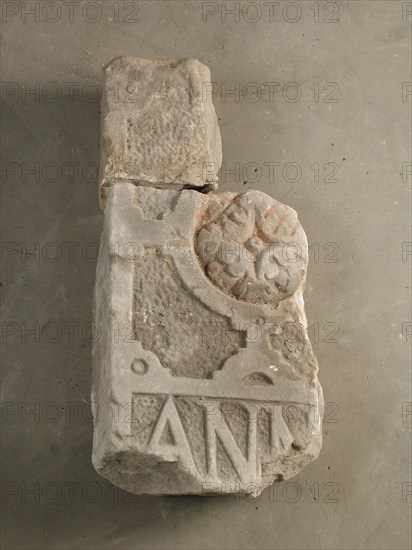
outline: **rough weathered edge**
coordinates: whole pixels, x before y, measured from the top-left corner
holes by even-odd
[[[210,170],[203,166],[201,176],[190,181],[179,180],[166,182],[150,180],[143,180],[133,177],[133,174],[122,172],[106,175],[104,171],[106,163],[105,142],[108,138],[105,133],[105,117],[108,109],[107,100],[107,70],[121,59],[136,59],[130,56],[118,56],[106,64],[102,70],[102,92],[100,106],[100,159],[99,182],[99,203],[102,211],[106,212],[107,195],[108,189],[111,185],[119,183],[131,183],[135,185],[181,190],[186,189],[196,189],[200,192],[205,193],[215,190],[218,184],[217,174],[222,162],[222,145],[220,131],[211,95],[208,94],[202,102],[205,113],[205,118],[210,117],[214,122],[212,130],[207,136],[207,141],[209,156],[215,160]],[[211,75],[209,67],[194,58],[175,59],[166,58],[154,60],[159,63],[186,63],[195,65],[199,73],[199,78],[204,88],[206,84],[211,84]],[[202,98],[203,94],[203,88],[200,92]]]

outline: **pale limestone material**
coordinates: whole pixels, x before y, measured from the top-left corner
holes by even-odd
[[[108,186],[118,181],[131,181],[135,184],[166,188],[197,188],[207,190],[215,187],[216,175],[222,161],[220,133],[210,94],[206,93],[210,82],[210,69],[195,59],[163,60],[130,57],[119,57],[110,62],[103,70],[103,93],[101,109],[101,196],[103,208]]]
[[[318,366],[309,341],[302,297],[308,259],[306,238],[295,211],[261,192],[205,194],[193,189],[164,189],[159,177],[157,188],[127,177],[105,182],[107,203],[95,287],[94,312],[97,331],[93,352],[93,379],[94,429],[93,462],[99,473],[121,487],[136,494],[195,494],[240,493],[257,495],[274,481],[292,477],[319,454],[322,441],[323,396],[317,377]],[[161,62],[123,58],[121,65],[128,75],[133,68]],[[209,124],[206,142],[211,143],[217,131]],[[119,129],[106,126],[106,139]],[[167,61],[165,70],[180,63]],[[192,166],[182,167],[189,175]],[[144,143],[144,134],[135,138]]]

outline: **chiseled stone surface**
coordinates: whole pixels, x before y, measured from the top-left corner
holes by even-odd
[[[132,57],[119,57],[110,62],[103,70],[103,92],[101,108],[101,200],[104,207],[108,187],[113,183],[121,181],[130,181],[140,185],[168,188],[191,188],[212,189],[215,185],[217,172],[221,164],[221,142],[218,124],[211,97],[206,91],[210,83],[210,69],[195,59],[169,59],[163,60]]]
[[[257,191],[237,194],[204,195],[192,190],[176,191],[120,184],[109,189],[95,294],[95,323],[102,328],[94,346],[94,378],[93,401],[96,405],[93,462],[98,471],[117,485],[131,492],[155,494],[237,492],[257,494],[273,481],[293,476],[319,453],[321,442],[322,393],[317,378],[317,363],[307,336],[302,291],[307,260],[306,239],[294,211]],[[219,243],[216,234],[208,241],[204,233],[211,225],[211,219],[223,220],[222,208],[247,203],[260,221],[270,209],[271,222],[266,229],[265,247],[246,255],[240,243],[250,236],[251,226],[246,218],[239,221],[239,233],[234,233],[232,242],[223,228],[223,239]],[[205,271],[202,246],[223,256],[222,243],[232,243],[221,263],[223,273],[235,265],[240,269],[226,278],[211,278]],[[253,290],[235,295],[233,280],[246,282]],[[280,232],[274,216],[285,226]],[[289,247],[294,234],[297,238],[295,247]],[[272,244],[274,253],[265,252]],[[262,301],[268,291],[269,301]]]
[[[323,395],[317,376],[318,366],[308,338],[303,296],[308,258],[307,239],[294,210],[261,192],[205,194],[193,189],[163,189],[164,180],[159,176],[151,187],[130,176],[106,182],[106,211],[97,270],[94,303],[97,332],[93,352],[93,400],[94,424],[93,462],[98,472],[118,486],[136,494],[200,494],[235,493],[256,495],[275,481],[292,477],[319,454],[322,438]],[[192,77],[186,66],[203,67],[197,62],[130,60],[124,57],[108,65],[134,75],[146,103],[160,101],[149,78],[149,91],[140,71],[147,66],[150,75],[156,67],[156,81],[177,83],[176,67],[186,67],[178,78],[183,91]],[[137,166],[154,161],[154,180],[160,165],[150,153],[154,136],[149,132],[147,148],[144,133],[134,138],[143,147],[132,150]],[[181,158],[177,141],[168,154],[173,163],[173,147],[183,174],[193,169],[190,158]],[[108,134],[102,140],[117,142],[124,127],[109,124],[102,130]],[[163,109],[179,114],[170,99]],[[167,143],[161,126],[158,142]],[[129,111],[137,121],[142,111]]]

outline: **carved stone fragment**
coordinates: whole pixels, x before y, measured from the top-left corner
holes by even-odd
[[[197,61],[164,61],[121,58],[108,65],[103,106],[102,180],[105,215],[95,287],[94,312],[97,331],[93,352],[93,383],[94,425],[93,464],[102,475],[129,492],[156,494],[195,494],[240,493],[256,495],[276,480],[291,478],[320,453],[323,398],[317,375],[318,367],[308,336],[302,295],[308,260],[307,239],[294,210],[261,192],[205,194],[193,189],[207,184],[201,177],[201,162],[220,162],[220,141],[212,104],[202,110],[194,89],[202,88],[192,71],[209,80],[209,72]],[[142,103],[127,107],[128,115],[106,99],[116,78],[137,86]],[[120,172],[113,171],[112,159],[122,151],[134,167],[129,174],[125,164]],[[135,122],[131,150],[122,142],[127,134],[128,118]],[[189,115],[195,127],[188,136],[182,131]],[[165,121],[154,132],[155,119]],[[194,156],[186,155],[194,141]],[[179,136],[188,140],[181,150]],[[180,113],[182,97],[188,100]],[[152,113],[147,105],[158,105]],[[166,96],[160,83],[166,83]]]
[[[194,59],[172,60],[158,60],[130,57],[120,57],[115,59],[104,68],[101,127],[101,198],[104,203],[108,187],[113,183],[121,181],[131,181],[137,184],[163,188],[196,188],[209,190],[215,187],[216,175],[222,161],[220,133],[210,94],[205,93],[206,87],[211,85],[209,68]]]

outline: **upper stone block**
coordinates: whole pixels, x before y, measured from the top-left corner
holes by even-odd
[[[140,185],[161,188],[202,188],[206,190],[216,188],[216,175],[222,160],[220,132],[210,93],[210,69],[195,59],[176,60],[172,59],[160,60],[131,57],[119,57],[110,62],[103,70],[103,90],[101,110],[101,138],[100,193],[102,208],[105,204],[108,187],[114,183],[125,181]]]

